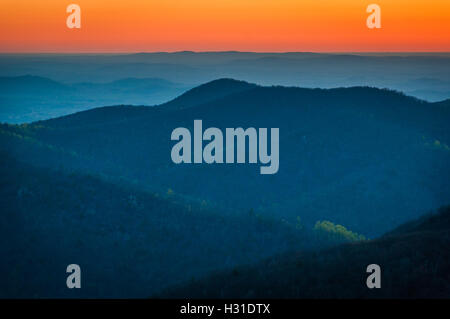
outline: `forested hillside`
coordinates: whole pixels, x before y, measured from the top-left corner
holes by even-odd
[[[175,194],[200,202],[205,201],[212,210],[217,208],[239,215],[253,209],[268,217],[295,222],[298,215],[311,228],[317,220],[330,220],[373,238],[425,211],[447,204],[450,197],[450,134],[448,129],[450,110],[445,103],[427,103],[394,91],[363,87],[324,90],[280,87],[260,87],[243,82],[223,79],[200,86],[170,102],[156,107],[137,107],[123,106],[99,108],[63,117],[20,126],[3,126],[1,130],[74,154],[76,160],[51,156],[8,142],[7,152],[21,159],[30,159],[34,164],[47,167],[60,167],[104,174],[129,181],[158,193],[164,193],[171,189]],[[177,127],[192,128],[194,119],[202,119],[204,127],[217,127],[223,129],[230,127],[278,127],[280,131],[280,168],[277,174],[269,176],[259,175],[259,165],[176,165],[171,162],[170,152],[174,142],[170,140],[171,131]]]
[[[355,298],[448,298],[450,294],[450,249],[450,207],[448,206],[431,215],[429,214],[418,220],[404,225],[380,238],[374,240],[342,245],[338,247],[311,253],[300,252],[277,257],[249,267],[240,267],[196,281],[188,285],[175,287],[158,296],[160,297],[183,298]],[[370,273],[366,273],[366,267],[371,264],[378,264],[381,268],[381,289],[367,289],[366,280]]]
[[[345,237],[345,233],[337,234],[320,232],[275,220],[265,218],[252,211],[238,217],[225,215],[218,211],[213,211],[202,205],[195,206],[182,201],[169,193],[159,196],[117,183],[112,184],[97,176],[88,176],[56,170],[38,169],[11,159],[6,153],[0,153],[0,254],[2,258],[0,269],[2,275],[0,297],[16,298],[53,297],[101,297],[144,298],[156,293],[168,285],[188,281],[213,271],[250,263],[283,251],[301,249],[310,250],[354,239]],[[65,284],[67,264],[78,263],[82,269],[83,287],[79,290],[68,290]]]
[[[20,125],[0,124],[0,247],[2,279],[0,297],[145,297],[165,295],[172,297],[412,297],[449,296],[448,207],[439,215],[414,222],[409,222],[425,213],[450,203],[450,109],[447,102],[428,103],[395,91],[365,87],[326,89],[309,89],[293,87],[265,87],[230,79],[220,79],[197,87],[164,104],[150,107],[122,106],[96,108],[62,117]],[[171,133],[175,128],[184,127],[192,131],[196,119],[203,120],[203,128],[279,128],[279,171],[272,175],[261,175],[257,164],[173,164],[171,157]],[[375,292],[365,289],[366,265],[378,262],[384,270],[384,290]],[[66,266],[73,263],[79,264],[83,272],[83,289],[74,291],[65,288]],[[410,223],[391,231],[405,222]]]

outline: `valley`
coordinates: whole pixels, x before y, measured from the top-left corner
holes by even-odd
[[[433,269],[439,269],[432,296],[446,295],[445,263],[439,257],[446,244],[446,229],[430,228],[416,236],[415,232],[401,233],[391,240],[383,235],[401,225],[446,205],[450,196],[449,108],[446,103],[428,103],[391,90],[366,87],[319,89],[274,86],[266,87],[231,79],[218,79],[190,90],[170,101],[156,106],[124,106],[100,107],[60,117],[18,125],[0,124],[1,243],[0,254],[4,256],[0,271],[8,276],[1,293],[5,296],[26,297],[106,297],[110,298],[163,296],[215,296],[211,289],[223,296],[335,297],[344,281],[326,289],[320,278],[338,277],[351,282],[339,297],[416,296],[394,287],[379,295],[359,291],[360,279],[346,273],[342,253],[355,270],[375,261],[400,269],[406,264],[417,280],[430,280],[431,273],[406,261],[425,263],[413,251],[428,256]],[[279,171],[274,175],[261,175],[254,165],[184,165],[171,162],[172,130],[181,127],[193,132],[195,119],[224,132],[229,127],[279,128]],[[65,275],[66,265],[78,263],[83,270],[83,290],[68,291],[58,277],[48,277],[48,273]],[[240,278],[246,277],[248,285],[227,286]],[[297,286],[282,291],[277,288],[288,281]],[[297,255],[307,263],[297,272]],[[409,284],[408,278],[393,272],[399,278]],[[393,251],[384,249],[392,245],[398,247]],[[446,220],[446,212],[437,220]]]

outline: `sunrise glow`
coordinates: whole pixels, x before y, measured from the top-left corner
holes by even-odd
[[[126,52],[190,50],[205,51],[237,50],[244,51],[354,51],[450,51],[450,1],[446,0],[390,0],[345,0],[341,1],[323,0],[207,0],[130,0],[126,1],[108,0],[1,0],[0,13],[0,52]],[[368,29],[366,25],[366,6],[375,2],[382,8],[382,29]],[[82,29],[68,29],[66,25],[66,7],[72,3],[78,4],[82,11]]]

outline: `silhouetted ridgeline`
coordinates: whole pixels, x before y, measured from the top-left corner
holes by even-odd
[[[254,84],[251,84],[244,81],[239,81],[231,79],[221,79],[204,84],[190,90],[178,97],[168,102],[161,105],[162,108],[167,109],[181,109],[188,108],[207,103],[219,99],[228,95],[245,91],[258,87]]]
[[[447,101],[430,103],[391,90],[362,87],[327,89],[309,89],[293,87],[265,87],[230,79],[220,79],[199,86],[166,103],[153,107],[118,106],[97,108],[57,118],[20,125],[0,124],[1,197],[0,250],[2,258],[0,271],[4,274],[1,295],[12,297],[146,297],[159,294],[166,287],[178,285],[169,296],[234,296],[309,297],[448,296],[448,212],[425,220],[408,224],[382,237],[378,236],[431,210],[450,203],[450,109]],[[259,165],[226,164],[176,165],[170,159],[172,129],[179,127],[192,128],[195,119],[202,119],[204,128],[280,128],[280,169],[276,175],[259,175]],[[379,262],[384,270],[383,292],[367,292],[365,266]],[[79,262],[84,274],[82,291],[69,291],[65,286],[65,266]],[[323,252],[318,250],[344,242],[361,241]],[[195,281],[219,270],[223,273],[205,281]]]
[[[77,155],[78,160],[47,158],[45,153],[31,154],[27,148],[9,144],[7,151],[22,159],[32,159],[35,164],[52,167],[79,168],[83,171],[100,173],[134,182],[148,189],[164,193],[170,188],[177,194],[209,203],[211,209],[216,207],[238,214],[253,209],[266,216],[294,223],[298,215],[311,228],[317,220],[329,220],[370,237],[378,235],[405,221],[418,216],[424,211],[447,204],[450,193],[449,143],[450,135],[448,128],[450,110],[446,105],[429,103],[415,99],[394,91],[363,87],[324,90],[280,87],[261,87],[230,80],[217,80],[190,91],[164,106],[154,107],[105,107],[24,126],[3,126],[4,130],[11,131]],[[257,165],[174,165],[170,158],[170,150],[174,143],[170,140],[171,131],[178,126],[192,129],[194,119],[202,119],[204,127],[245,127],[280,127],[280,170],[276,175],[261,177]],[[217,92],[222,85],[226,94],[210,95],[210,90]],[[184,98],[189,107],[182,107]],[[196,105],[192,102],[197,98],[200,102]]]

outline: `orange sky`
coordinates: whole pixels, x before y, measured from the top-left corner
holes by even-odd
[[[450,51],[450,0],[224,0],[0,0],[0,52],[125,52],[193,50],[198,51],[211,51],[228,50],[277,52],[282,51]],[[66,28],[66,7],[73,2],[81,6],[82,13],[82,28],[78,30]],[[380,5],[382,12],[382,29],[368,29],[366,25],[366,6],[372,3]]]

